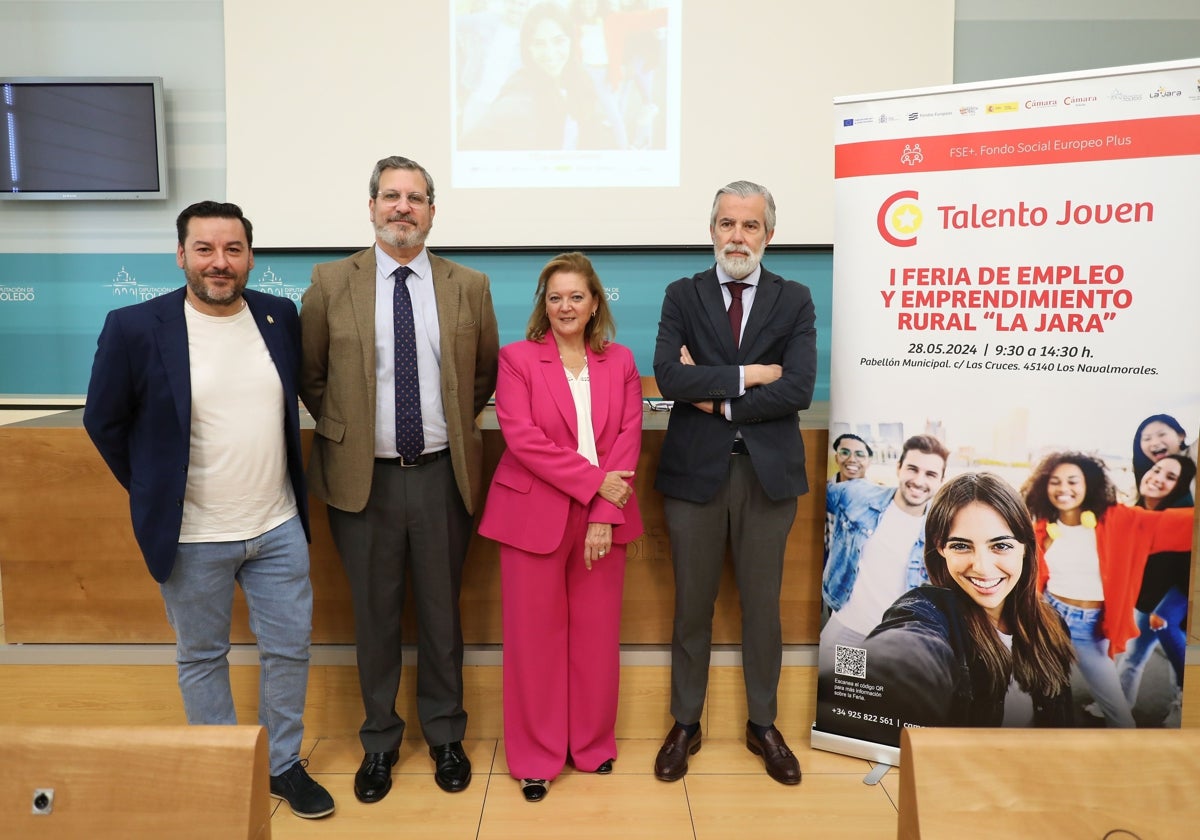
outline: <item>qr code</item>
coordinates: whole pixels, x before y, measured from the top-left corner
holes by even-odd
[[[866,650],[839,644],[835,646],[835,656],[834,673],[838,675],[860,678],[866,678]]]

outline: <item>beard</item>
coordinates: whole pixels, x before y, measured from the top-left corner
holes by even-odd
[[[239,301],[242,297],[242,293],[247,283],[248,275],[240,276],[233,272],[203,272],[195,271],[185,268],[185,275],[189,289],[197,299],[206,304],[220,307],[229,306]],[[227,290],[212,290],[205,281],[204,277],[217,277],[234,281],[231,287]]]
[[[715,246],[714,251],[716,262],[733,280],[740,280],[751,274],[759,265],[765,249],[765,244],[757,251],[730,243],[722,248]],[[744,249],[749,254],[734,253]]]
[[[427,227],[422,228],[418,222],[410,216],[397,215],[375,225],[377,237],[382,241],[394,247],[404,249],[417,248],[423,246],[431,228]],[[415,226],[405,232],[400,232],[387,226],[389,222],[402,221],[408,222]]]

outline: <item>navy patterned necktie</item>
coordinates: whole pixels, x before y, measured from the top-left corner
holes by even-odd
[[[743,314],[742,293],[748,284],[740,282],[731,282],[726,284],[731,294],[731,301],[728,312],[735,348],[740,347],[740,337]]]
[[[413,309],[410,293],[406,281],[415,272],[407,266],[399,266],[393,273],[394,281],[393,305],[396,447],[399,454],[407,461],[414,461],[423,451],[424,443]]]

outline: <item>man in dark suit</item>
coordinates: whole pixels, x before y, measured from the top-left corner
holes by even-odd
[[[466,727],[462,678],[463,647],[459,611],[462,569],[482,489],[482,436],[475,419],[495,389],[499,340],[487,276],[429,253],[424,246],[435,214],[433,180],[422,166],[402,156],[379,160],[370,179],[368,206],[377,236],[374,246],[342,260],[316,266],[301,309],[303,349],[300,395],[317,422],[309,473],[313,493],[328,504],[331,530],[349,580],[355,617],[357,659],[365,716],[359,735],[365,754],[354,781],[358,800],[375,803],[387,795],[405,724],[394,709],[401,675],[401,621],[407,575],[412,580],[418,625],[417,708],[439,786],[450,793],[466,789],[472,769],[461,743]]]
[[[152,576],[158,581],[177,641],[178,677],[189,724],[237,724],[227,662],[235,582],[244,589],[261,661],[259,721],[268,731],[272,796],[286,800],[296,815],[314,819],[334,812],[334,801],[309,775],[299,757],[308,674],[312,603],[307,543],[309,526],[298,417],[299,320],[292,302],[245,289],[253,261],[251,224],[236,205],[206,201],[187,207],[177,218],[177,261],[188,283],[178,291],[109,313],[99,340],[84,412],[84,426],[116,478],[129,493],[134,533]]]
[[[775,230],[775,203],[768,189],[742,180],[719,189],[714,200],[709,224],[717,264],[705,272],[671,283],[664,298],[653,366],[661,395],[674,401],[655,484],[662,495],[670,538],[676,590],[672,651],[671,713],[676,720],[656,758],[655,775],[666,782],[682,778],[701,744],[700,719],[707,688],[713,612],[727,543],[730,548],[741,600],[743,665],[748,708],[746,742],[750,751],[763,757],[768,775],[783,784],[797,784],[801,776],[798,762],[775,726],[783,637],[779,609],[785,546],[796,512],[796,498],[808,490],[798,413],[810,405],[816,374],[814,309],[809,289],[763,269],[760,259]]]

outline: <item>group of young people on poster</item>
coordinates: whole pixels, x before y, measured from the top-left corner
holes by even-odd
[[[1099,456],[1079,451],[1052,451],[1035,463],[1020,488],[994,472],[973,469],[943,481],[950,453],[928,434],[909,438],[900,454],[897,488],[882,488],[867,476],[874,454],[868,442],[850,433],[834,440],[835,474],[830,478],[823,595],[829,615],[822,630],[818,718],[832,720],[838,734],[891,746],[898,746],[900,729],[911,726],[1179,726],[1186,647],[1186,620],[1196,467],[1182,424],[1169,414],[1147,416],[1134,433],[1131,463],[1133,493],[1119,493],[1112,471]],[[1160,646],[1170,668],[1158,668],[1154,684],[1142,684],[1152,654]],[[841,546],[858,542],[851,569]],[[887,601],[870,629],[861,623]]]

